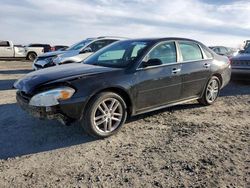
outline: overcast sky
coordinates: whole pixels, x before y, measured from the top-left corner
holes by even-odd
[[[250,38],[250,1],[232,0],[93,0],[89,1],[79,0],[0,0],[0,40],[12,40],[17,44],[25,44],[38,42],[42,43],[59,44],[65,44],[69,45],[87,37],[104,36],[102,35],[114,36],[135,37],[139,38],[148,37],[166,37],[171,36],[191,38],[198,40],[208,45],[216,45],[237,46],[245,40]]]

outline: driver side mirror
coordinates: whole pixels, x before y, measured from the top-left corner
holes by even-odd
[[[142,67],[145,67],[143,68],[148,67],[162,65],[162,61],[159,59],[150,59],[146,62],[144,62],[142,63]]]
[[[93,52],[91,48],[89,47],[87,47],[83,49],[80,53],[88,53]]]

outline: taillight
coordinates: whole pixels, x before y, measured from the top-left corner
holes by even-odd
[[[55,47],[51,47],[51,51],[55,51]]]

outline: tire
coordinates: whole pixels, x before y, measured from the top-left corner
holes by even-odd
[[[208,82],[201,98],[199,99],[198,100],[199,103],[203,105],[210,105],[214,103],[218,97],[220,92],[220,81],[217,76],[212,76]]]
[[[122,97],[115,93],[109,92],[103,92],[98,94],[87,104],[85,112],[83,118],[80,123],[81,125],[88,134],[94,137],[99,138],[103,138],[108,137],[118,132],[119,129],[121,128],[125,121],[127,117],[127,109],[126,104],[123,99]],[[106,109],[104,104],[106,104]]]
[[[33,52],[29,52],[31,53],[28,53],[27,58],[28,60],[33,61],[36,59],[37,55],[37,54]]]

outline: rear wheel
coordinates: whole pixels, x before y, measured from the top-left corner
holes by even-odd
[[[33,52],[29,52],[31,53],[28,53],[27,58],[28,60],[33,61],[36,59],[37,55],[37,54]]]
[[[126,104],[122,98],[122,97],[114,93],[110,92],[103,92],[94,97],[90,102],[87,107],[82,121],[81,124],[86,132],[92,136],[100,138],[103,138],[108,137],[116,133],[121,127],[124,123],[127,117]]]
[[[219,79],[215,76],[213,76],[208,82],[206,86],[206,88],[201,99],[198,100],[198,102],[204,105],[209,105],[213,104],[216,100],[219,94],[220,90],[220,83]]]

